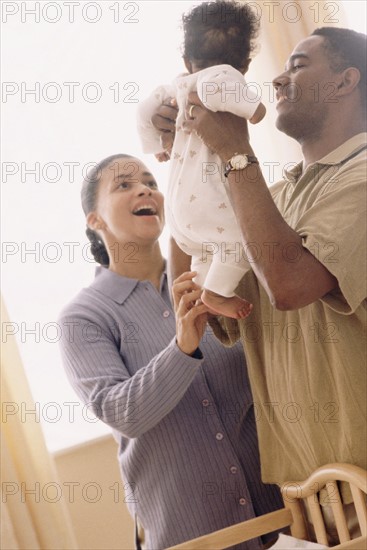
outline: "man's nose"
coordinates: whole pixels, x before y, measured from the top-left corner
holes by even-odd
[[[277,90],[283,86],[284,86],[289,83],[289,78],[286,72],[284,72],[280,74],[280,75],[273,79],[272,84],[275,89],[276,90]]]

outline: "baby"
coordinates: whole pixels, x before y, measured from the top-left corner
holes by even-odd
[[[235,294],[235,290],[249,265],[243,254],[240,231],[227,194],[227,184],[221,159],[209,150],[195,133],[187,134],[182,130],[189,92],[196,91],[204,106],[213,111],[227,111],[247,119],[252,123],[258,123],[265,116],[265,108],[258,97],[247,85],[243,76],[248,68],[254,40],[258,32],[258,22],[255,14],[246,3],[227,0],[204,2],[183,15],[184,45],[184,62],[188,73],[178,76],[170,86],[160,86],[138,107],[138,129],[144,152],[155,154],[159,161],[171,159],[168,193],[166,200],[166,217],[172,235],[181,249],[192,258],[191,270],[198,272],[194,281],[203,287],[202,300],[213,313],[239,319],[249,315],[253,305]],[[152,116],[163,102],[175,97],[178,107],[175,136],[172,151],[163,151],[159,133],[151,123]]]

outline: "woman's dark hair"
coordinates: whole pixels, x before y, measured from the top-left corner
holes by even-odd
[[[96,209],[97,197],[99,185],[102,177],[103,170],[109,166],[115,161],[121,158],[131,158],[131,155],[123,154],[116,154],[106,158],[101,161],[89,171],[82,184],[81,195],[81,200],[82,206],[85,216]],[[109,266],[109,258],[107,250],[102,239],[97,232],[88,227],[86,228],[86,234],[91,243],[91,251],[96,262],[107,267]]]
[[[362,102],[365,109],[366,105],[366,94],[367,80],[366,76],[367,68],[367,36],[363,34],[350,29],[331,27],[323,27],[315,30],[312,35],[324,37],[324,44],[330,63],[331,70],[338,72],[350,67],[358,68],[360,75],[360,81],[358,86],[361,90]]]
[[[244,66],[244,61],[250,61],[251,53],[254,49],[259,30],[259,18],[249,5],[239,1],[227,0],[217,0],[203,3],[194,7],[187,13],[182,16],[184,36],[183,55],[188,59],[195,62],[200,69],[219,64],[229,64],[238,70]]]

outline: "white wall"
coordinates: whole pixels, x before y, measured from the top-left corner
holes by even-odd
[[[134,523],[128,512],[125,501],[132,497],[128,486],[121,481],[116,457],[117,445],[112,436],[104,436],[93,441],[59,452],[54,455],[55,462],[63,495],[66,500],[73,528],[78,545],[81,550],[129,550],[134,548]]]

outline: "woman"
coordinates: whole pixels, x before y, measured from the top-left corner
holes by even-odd
[[[261,484],[254,415],[244,359],[240,346],[227,350],[208,332],[204,333],[206,308],[199,300],[201,290],[192,281],[195,273],[185,273],[175,282],[173,290],[176,313],[176,320],[171,306],[164,262],[158,241],[164,225],[163,198],[152,175],[140,160],[126,155],[115,155],[102,161],[82,184],[82,203],[88,227],[87,232],[96,261],[101,264],[93,284],[81,291],[62,313],[60,321],[68,330],[63,330],[62,353],[68,377],[82,401],[89,403],[97,417],[109,425],[119,443],[119,461],[123,478],[134,488],[134,498],[129,498],[129,510],[145,531],[145,548],[161,549],[272,510],[282,505],[278,488]],[[262,547],[259,538],[237,548],[254,550]]]

